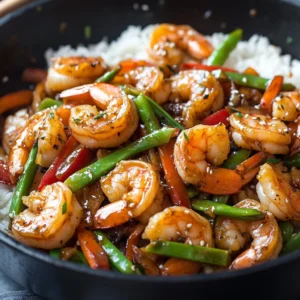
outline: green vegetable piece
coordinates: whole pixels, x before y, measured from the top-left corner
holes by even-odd
[[[84,27],[84,35],[86,40],[87,38],[87,40],[91,38],[92,32],[91,26],[87,25]]]
[[[63,215],[66,214],[67,210],[67,202],[64,202],[63,206],[62,207],[62,213]]]
[[[243,30],[239,29],[237,29],[229,34],[228,36],[218,48],[214,50],[210,57],[208,59],[207,64],[213,66],[222,66],[225,62],[230,54],[234,49],[238,43],[242,38],[243,34]]]
[[[125,257],[121,251],[111,242],[109,240],[105,235],[105,234],[100,231],[96,231],[94,232],[96,235],[98,240],[107,254],[110,262],[116,270],[117,269],[120,273],[127,274],[136,274],[139,272],[138,271],[135,265]]]
[[[99,114],[98,115],[93,117],[96,121],[97,120],[102,118],[108,113],[104,112]]]
[[[155,116],[146,96],[142,94],[141,94],[135,99],[135,103],[137,107],[140,118],[145,126],[148,133],[150,133],[160,129],[161,128]]]
[[[204,247],[174,242],[166,241],[156,241],[158,242],[150,243],[145,249],[146,252],[162,255],[169,257],[174,257],[182,259],[211,264],[221,266],[227,266],[229,263],[229,255],[228,251],[223,250],[214,248]]]
[[[41,111],[48,108],[56,106],[57,107],[61,106],[62,104],[63,106],[63,102],[50,98],[46,98],[40,103],[39,107],[39,111]]]
[[[291,156],[286,156],[284,159],[284,165],[289,168],[296,167],[298,169],[300,169],[300,153],[295,154],[294,156],[290,157]]]
[[[283,242],[284,245],[292,236],[293,232],[293,227],[291,223],[287,221],[283,222],[279,222],[279,226],[281,231]]]
[[[266,160],[266,163],[269,163],[276,164],[281,162],[281,160],[276,158],[270,158]]]
[[[95,82],[100,83],[102,82],[107,83],[111,82],[120,71],[121,70],[121,66],[118,66],[118,67],[108,72],[107,72],[96,80]]]
[[[171,138],[176,130],[173,128],[163,128],[143,137],[139,140],[132,143],[128,145],[123,148],[116,151],[88,166],[78,171],[69,177],[65,182],[73,192],[75,192],[87,185],[88,185],[100,179],[104,175],[113,169],[117,163],[144,151],[148,149],[168,143]]]
[[[10,218],[13,218],[19,214],[25,207],[22,201],[22,197],[24,196],[28,196],[29,194],[30,189],[33,183],[34,178],[38,168],[38,166],[35,162],[38,150],[37,143],[35,143],[35,144],[31,151],[30,152],[28,159],[24,167],[24,170],[18,181],[12,200],[10,208],[9,213]]]
[[[232,170],[236,169],[236,167],[244,161],[248,159],[251,153],[251,151],[250,150],[242,149],[235,152],[234,152],[229,156],[227,160],[225,160],[222,166],[223,168],[232,169]]]
[[[215,195],[214,197],[213,195],[212,201],[214,202],[226,204],[228,202],[229,198],[229,196],[227,195]]]
[[[192,203],[192,207],[196,210],[203,212],[207,212],[208,211],[213,213],[217,215],[233,218],[252,221],[250,220],[261,220],[265,217],[263,213],[255,209],[243,208],[235,207],[227,205],[222,203],[218,203],[208,200],[194,200]]]
[[[233,81],[237,84],[248,87],[264,90],[268,87],[270,80],[259,76],[247,74],[243,74],[234,72],[225,72],[225,73],[229,79]],[[292,84],[288,83],[284,83],[282,87],[282,91],[290,91],[295,90],[295,86]]]
[[[160,120],[163,123],[174,128],[179,128],[182,132],[185,128],[178,122],[169,114],[158,104],[149,97],[145,95],[144,96],[148,101],[152,109],[155,114]],[[122,86],[120,86],[123,91],[127,94],[129,94],[137,97],[141,92],[141,91],[133,87],[126,85]]]
[[[49,253],[51,257],[58,259],[61,259],[60,254],[61,256],[61,250],[63,249],[59,248],[55,248],[57,249],[51,249]]]
[[[188,186],[187,189],[188,195],[190,199],[191,199],[199,195],[199,191],[192,186]]]
[[[300,233],[297,233],[293,235],[292,236],[286,243],[283,247],[281,254],[286,254],[291,253],[295,251],[300,249]]]

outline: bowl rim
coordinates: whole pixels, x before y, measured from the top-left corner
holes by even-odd
[[[111,271],[97,270],[91,269],[90,267],[66,261],[56,259],[47,254],[36,249],[26,246],[15,239],[5,230],[0,227],[0,241],[10,247],[22,253],[45,263],[48,263],[60,269],[66,269],[75,272],[81,273],[92,276],[101,277],[105,277],[108,279],[116,279],[149,283],[161,284],[186,283],[214,281],[228,279],[232,279],[238,277],[251,275],[254,273],[270,270],[280,266],[300,259],[300,251],[298,250],[294,252],[260,264],[255,265],[249,268],[237,270],[228,270],[211,273],[210,274],[202,273],[193,275],[175,276],[143,276],[119,273]],[[0,27],[11,21],[15,18],[40,5],[54,1],[52,0],[38,0],[27,4],[1,18],[0,19]]]
[[[16,250],[45,263],[48,263],[60,269],[64,269],[97,277],[105,277],[108,279],[133,281],[159,284],[172,283],[212,282],[220,280],[238,278],[236,277],[248,276],[258,272],[269,271],[284,264],[296,261],[296,260],[300,259],[300,250],[294,252],[260,264],[258,264],[248,268],[237,270],[228,270],[211,273],[210,274],[202,273],[193,275],[175,276],[144,276],[128,274],[124,274],[111,271],[97,270],[93,269],[88,266],[82,265],[67,261],[56,259],[44,252],[27,246],[18,241],[2,229],[0,229],[0,241],[12,248]]]

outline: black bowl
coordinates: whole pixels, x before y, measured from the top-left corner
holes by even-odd
[[[125,1],[110,0],[107,4],[100,1],[85,0],[67,1],[37,1],[1,19],[0,24],[1,43],[0,48],[0,79],[4,76],[8,76],[10,81],[1,84],[0,95],[26,86],[20,79],[21,72],[26,67],[33,66],[46,67],[43,53],[49,47],[57,48],[61,44],[95,43],[105,36],[114,39],[130,24],[146,26],[148,24],[166,22],[189,24],[205,34],[221,31],[229,32],[237,27],[245,29],[245,39],[256,33],[268,36],[273,43],[282,47],[284,52],[291,54],[298,59],[300,42],[297,35],[300,31],[300,8],[295,4],[284,1],[257,0],[243,1],[223,1],[213,0],[206,2],[187,0],[178,4],[170,0],[143,1],[139,4],[148,3],[150,11],[133,10],[133,5],[137,0]],[[19,243],[2,231],[0,235],[1,252],[0,257],[0,269],[18,283],[37,294],[49,299],[161,299],[165,298],[182,299],[195,295],[202,299],[237,299],[244,298],[295,299],[300,296],[300,287],[297,280],[300,275],[300,251],[249,269],[171,278],[124,275],[112,272],[96,271],[83,266],[56,260],[44,253],[27,247]],[[92,27],[92,38],[87,41],[83,34],[86,24]],[[62,33],[58,30],[62,21],[68,24],[66,31]],[[251,17],[249,13],[250,9],[257,9],[257,16]],[[290,35],[294,39],[292,45],[285,42]],[[208,19],[203,16],[210,9],[212,13]]]

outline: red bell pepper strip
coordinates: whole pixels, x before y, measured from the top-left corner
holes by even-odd
[[[220,123],[220,122],[224,124],[225,126],[229,126],[229,124],[230,124],[228,119],[229,115],[228,111],[225,108],[220,110],[205,118],[202,123],[205,125],[216,125]]]
[[[261,108],[268,109],[266,110],[271,111],[272,107],[272,103],[275,98],[277,97],[280,92],[282,88],[283,82],[283,76],[275,76],[268,86],[262,98],[260,104]]]
[[[43,188],[43,187],[59,181],[63,181],[75,172],[84,167],[89,163],[92,157],[92,152],[86,148],[82,148],[81,151],[76,151],[77,156],[75,156],[73,152],[77,149],[80,145],[76,139],[72,135],[67,141],[65,145],[59,154],[50,167],[44,175],[38,188],[40,192]],[[59,173],[59,178],[57,177],[57,173],[60,167],[65,161],[69,161],[71,165],[67,166],[64,165],[64,169],[66,174]]]
[[[174,162],[173,152],[176,139],[171,139],[169,143],[159,147],[159,153],[162,163],[167,184],[170,190],[170,194],[172,201],[174,205],[183,206],[190,208],[190,202],[187,190],[185,185],[183,181],[177,171]]]
[[[110,269],[110,265],[108,257],[105,251],[102,246],[97,240],[95,234],[91,231],[87,230],[82,226],[80,226],[78,230],[78,240],[80,244],[83,253],[88,263],[91,268],[96,269],[108,270]]]
[[[11,178],[10,180],[10,175],[7,164],[2,160],[0,160],[0,182],[8,185],[12,185]]]
[[[91,150],[90,150],[82,145],[80,145],[75,149],[59,167],[56,172],[56,176],[59,180],[60,181],[64,181],[71,175],[87,165],[91,162],[93,156]]]
[[[201,64],[194,62],[188,62],[181,64],[180,69],[181,70],[200,70],[211,71],[209,72],[216,70],[222,70],[226,72],[226,71],[231,72],[237,72],[236,70],[220,66],[210,66]]]

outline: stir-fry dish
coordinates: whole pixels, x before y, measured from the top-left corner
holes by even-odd
[[[86,265],[91,268],[138,275],[181,275],[247,268],[277,258],[300,248],[300,235],[296,232],[300,219],[300,92],[279,75],[263,79],[252,66],[242,72],[222,67],[231,52],[242,38],[242,29],[234,30],[216,50],[203,35],[186,25],[161,24],[152,32],[147,49],[149,60],[128,59],[110,67],[101,57],[54,57],[48,72],[31,75],[38,83],[33,91],[22,90],[3,96],[0,100],[0,112],[4,118],[0,167],[0,182],[15,187],[9,212],[11,234],[21,243],[41,250],[56,258]]]

